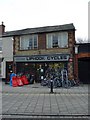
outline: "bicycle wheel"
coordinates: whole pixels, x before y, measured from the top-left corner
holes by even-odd
[[[62,81],[62,87],[66,87],[66,81],[64,81],[66,80]]]
[[[53,84],[54,88],[57,88],[57,80],[53,81]]]
[[[49,89],[51,87],[51,83],[49,79],[47,86],[48,86]]]
[[[57,87],[61,87],[61,81],[57,80]]]
[[[70,88],[71,87],[71,83],[68,79],[67,84],[67,88]]]
[[[68,80],[64,80],[62,83],[62,87],[66,88],[70,88],[71,86],[71,82]]]

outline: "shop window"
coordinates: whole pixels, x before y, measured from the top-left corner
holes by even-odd
[[[21,36],[20,39],[20,50],[26,50],[37,49],[38,47],[38,39],[37,35],[24,35],[26,36]]]
[[[40,83],[41,78],[42,79],[43,77],[43,79],[47,77],[50,78],[48,77],[53,76],[54,78],[55,75],[59,75],[60,78],[61,74],[60,74],[62,69],[65,69],[63,68],[67,69],[67,63],[65,62],[66,63],[62,62],[57,62],[59,63],[38,63],[37,66],[37,76]]]
[[[59,48],[64,48],[68,47],[68,33],[66,32],[62,32],[60,33],[53,33],[47,34],[47,48],[56,48],[54,47]]]
[[[57,77],[61,79],[61,71],[64,69],[68,70],[67,69],[67,63],[61,62],[57,62],[59,63],[49,63],[48,66],[45,71],[44,78],[48,79],[48,80],[52,77],[53,78]]]

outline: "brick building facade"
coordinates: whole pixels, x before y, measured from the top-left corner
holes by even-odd
[[[44,73],[43,74],[45,75],[47,69],[52,67],[53,68],[56,70],[59,66],[60,69],[66,68],[68,72],[68,77],[71,81],[74,77],[74,72],[75,68],[74,61],[74,53],[75,35],[75,28],[73,24],[72,23],[70,24],[61,25],[55,26],[49,26],[36,28],[32,28],[20,30],[14,31],[4,32],[3,37],[13,37],[13,71],[16,73],[25,72],[23,73],[29,72],[30,74],[34,74],[37,83],[38,81],[39,83],[39,74],[42,74],[38,71],[43,68]]]

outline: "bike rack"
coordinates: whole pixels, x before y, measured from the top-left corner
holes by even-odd
[[[62,86],[65,86],[63,84],[65,80],[67,85],[68,85],[68,79],[67,70],[65,69],[64,68],[61,72],[61,74]]]

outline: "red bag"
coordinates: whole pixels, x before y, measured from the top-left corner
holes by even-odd
[[[17,77],[17,82],[18,86],[23,86],[23,81],[22,83],[21,77]]]
[[[24,85],[30,84],[29,83],[27,78],[24,74],[21,78],[22,81]]]
[[[18,77],[14,76],[12,78],[12,85],[13,87],[17,87],[18,86],[17,82],[17,78]]]

